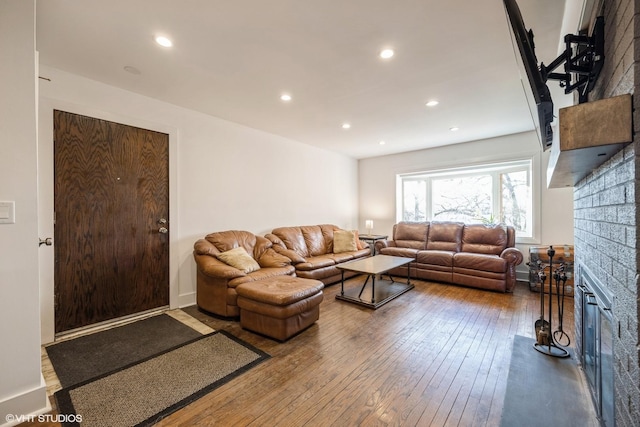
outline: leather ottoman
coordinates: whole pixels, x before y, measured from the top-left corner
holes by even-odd
[[[319,317],[319,306],[323,299],[323,283],[317,280],[288,276],[279,276],[241,284],[237,286],[236,291],[238,295],[237,302],[240,312],[240,323],[243,328],[283,341],[312,325]]]

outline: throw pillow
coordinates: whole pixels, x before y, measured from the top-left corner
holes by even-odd
[[[244,272],[245,273],[249,273],[260,269],[260,265],[251,257],[243,247],[239,247],[226,251],[217,255],[217,258],[221,261]]]
[[[359,231],[357,230],[353,230],[353,232],[355,235],[357,250],[361,250],[364,248],[362,244],[362,242],[359,237]]]
[[[334,230],[333,249],[333,253],[350,252],[357,250],[356,237],[354,231],[342,230]]]

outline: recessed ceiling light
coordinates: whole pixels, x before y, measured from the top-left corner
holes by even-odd
[[[342,126],[343,129],[350,129],[351,127],[352,126],[348,123],[343,123]]]
[[[287,102],[292,100],[292,99],[291,95],[287,94],[282,94],[280,97],[281,100]]]
[[[388,59],[394,56],[394,51],[391,49],[385,49],[380,52],[379,56],[384,59]]]
[[[459,129],[459,127],[453,126],[455,127],[451,127],[449,130],[453,132],[458,131]]]
[[[430,100],[432,101],[428,101],[425,105],[429,107],[433,107],[439,104],[439,101],[435,100]]]
[[[382,140],[383,141],[379,141],[379,145],[385,145],[386,143],[386,142]]]
[[[171,40],[166,37],[162,36],[157,36],[155,39],[156,43],[164,47],[172,47],[173,44]]]

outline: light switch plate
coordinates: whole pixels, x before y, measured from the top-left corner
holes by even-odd
[[[15,201],[0,201],[0,224],[15,224]]]

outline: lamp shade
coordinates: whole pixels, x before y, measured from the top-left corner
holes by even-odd
[[[366,220],[365,223],[365,227],[368,229],[372,229],[373,227],[373,221],[371,220]]]

